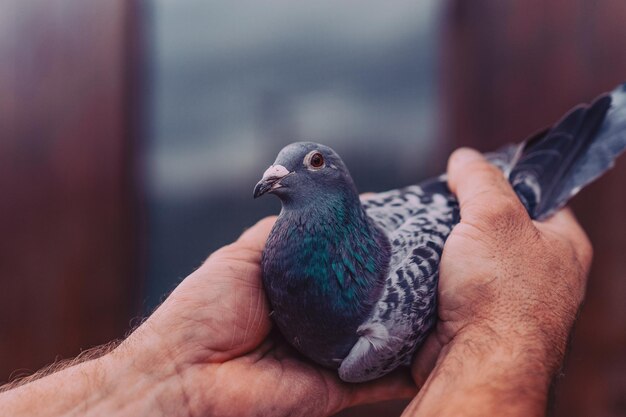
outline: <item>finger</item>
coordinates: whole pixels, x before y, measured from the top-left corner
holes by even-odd
[[[365,192],[367,193],[362,193],[360,196],[360,200],[362,201],[366,201],[371,198],[375,196],[376,194],[372,192]]]
[[[276,216],[271,216],[260,220],[255,225],[244,231],[240,237],[233,243],[225,246],[212,253],[208,258],[204,265],[209,265],[220,259],[227,259],[233,261],[242,261],[256,263],[260,262],[261,255],[270,232],[276,220]]]
[[[395,399],[411,398],[415,396],[418,390],[413,381],[407,368],[403,367],[395,371],[390,374],[376,380],[359,384],[344,384],[350,389],[347,404],[344,404],[342,408],[359,405]]]
[[[244,231],[235,244],[239,246],[243,246],[247,249],[259,251],[262,251],[271,230],[276,220],[277,216],[270,216],[262,219],[248,229]]]
[[[412,376],[417,386],[422,387],[435,366],[440,353],[443,348],[442,344],[438,338],[436,333],[432,332],[426,339],[415,355],[411,367]]]
[[[539,230],[546,229],[558,235],[563,237],[569,241],[573,248],[577,257],[581,262],[581,264],[586,265],[590,264],[593,250],[590,242],[584,230],[578,222],[571,208],[565,207],[543,222],[534,222]]]
[[[469,222],[484,221],[485,213],[494,214],[506,213],[520,215],[526,212],[513,190],[501,171],[490,163],[477,151],[467,148],[460,148],[451,155],[448,164],[448,183],[449,187],[459,200],[462,220]],[[528,218],[527,213],[524,217]]]

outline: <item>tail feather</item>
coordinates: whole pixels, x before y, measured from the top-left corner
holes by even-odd
[[[506,148],[497,153],[488,155],[489,159],[503,169],[516,192],[532,218],[540,220],[549,216],[561,207],[583,187],[593,181],[611,167],[618,155],[626,149],[626,83],[609,94],[602,95],[590,105],[578,106],[567,114],[553,127],[540,132],[519,145]]]

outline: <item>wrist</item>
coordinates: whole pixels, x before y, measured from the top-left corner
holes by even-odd
[[[105,383],[104,391],[110,399],[108,407],[112,410],[116,408],[122,415],[137,416],[180,416],[197,415],[202,408],[207,396],[204,391],[193,387],[198,384],[210,385],[212,367],[195,365],[188,361],[185,355],[171,350],[169,343],[156,332],[152,332],[149,323],[145,323],[114,350],[99,360]]]
[[[495,384],[500,377],[505,381],[511,381],[511,384],[503,384],[503,388],[512,385],[519,385],[548,386],[563,356],[546,341],[535,333],[516,331],[502,332],[485,325],[477,325],[462,330],[450,343],[443,353],[441,361],[449,364],[459,360],[459,371],[464,375],[472,376],[477,381],[490,381]]]
[[[526,334],[518,330],[509,332],[499,332],[484,326],[464,331],[453,341],[442,367],[444,372],[457,371],[452,387],[464,397],[466,406],[471,401],[474,406],[468,409],[479,409],[489,415],[521,415],[528,416],[544,414],[547,406],[547,392],[562,357],[543,340],[535,334]]]
[[[4,392],[0,394],[0,408],[9,415],[17,417],[34,415],[41,416],[69,416],[73,415],[90,416],[108,415],[129,416],[187,415],[187,405],[180,393],[181,387],[173,376],[141,373],[123,352],[115,350],[106,355],[79,363]]]
[[[466,416],[481,415],[500,415],[523,416],[544,415],[547,405],[547,394],[553,377],[562,358],[542,340],[528,336],[523,328],[505,332],[486,325],[482,324],[465,327],[443,348],[434,369],[416,398],[411,404],[406,415]]]
[[[507,317],[503,314],[486,314],[490,319],[476,320],[460,329],[450,342],[458,350],[462,350],[464,345],[467,353],[471,354],[469,347],[473,348],[477,356],[489,356],[493,354],[522,362],[528,367],[534,364],[542,367],[551,375],[556,373],[562,362],[568,341],[573,319],[567,321],[562,319],[555,320],[548,314],[537,310],[512,317]]]
[[[150,356],[144,356],[140,353],[130,353],[126,346],[120,346],[115,350],[96,360],[100,375],[100,384],[97,401],[93,401],[93,415],[142,416],[185,416],[190,415],[190,404],[185,389],[182,376],[177,371],[174,365],[170,366],[163,366],[163,362],[155,360],[153,369],[145,366],[150,360]]]

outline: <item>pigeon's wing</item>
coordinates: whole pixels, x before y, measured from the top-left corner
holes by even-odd
[[[444,242],[454,224],[458,223],[458,206],[446,187],[444,178],[440,177],[429,183],[377,195],[366,199],[364,203],[368,214],[388,235],[393,248],[388,281],[372,316],[358,328],[360,337],[340,366],[339,375],[346,381],[364,381],[384,374],[399,364],[407,361],[434,321],[435,297],[438,275],[438,265]],[[512,145],[485,157],[503,171],[532,218],[542,220],[560,208],[583,187],[604,173],[626,148],[626,83],[597,99],[591,104],[576,107],[552,127],[535,135],[520,145]]]
[[[388,278],[382,295],[371,316],[357,329],[360,337],[340,366],[339,375],[343,380],[351,382],[362,382],[382,376],[399,365],[408,363],[416,347],[420,345],[435,319],[438,266],[444,243],[452,228],[458,221],[458,204],[447,189],[442,177],[431,182],[375,195],[362,201],[367,213],[378,226],[387,232],[392,248],[392,255]]]

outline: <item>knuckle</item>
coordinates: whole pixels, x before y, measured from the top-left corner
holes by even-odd
[[[491,176],[499,178],[503,176],[503,172],[496,166],[491,163],[485,161],[482,165],[485,173]]]
[[[498,168],[491,164],[487,162],[483,161],[478,161],[473,163],[469,170],[471,174],[475,175],[486,181],[492,182],[502,176],[502,172]]]
[[[493,183],[494,175],[502,175],[497,173],[497,169],[490,164],[484,161],[478,160],[469,163],[460,170],[455,170],[451,172],[450,180],[457,185],[458,189],[474,187],[477,184],[488,184]]]
[[[517,231],[524,226],[524,222],[526,215],[520,203],[510,198],[499,197],[494,199],[490,202],[486,211],[485,212],[485,220],[490,224],[493,229],[503,232],[510,231]]]
[[[492,204],[494,213],[501,216],[508,216],[514,218],[520,217],[523,213],[523,209],[520,202],[512,198],[504,197],[505,196],[500,196],[494,200]]]

